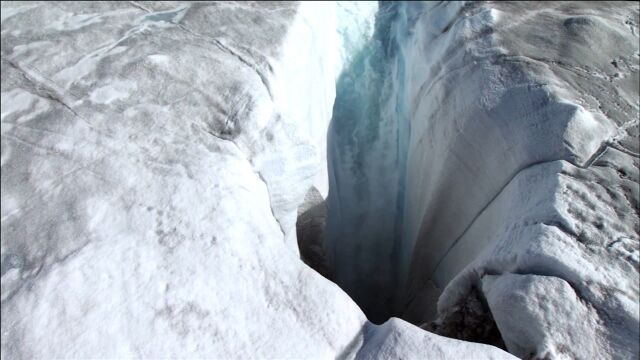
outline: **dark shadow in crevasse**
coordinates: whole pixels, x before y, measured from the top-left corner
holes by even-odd
[[[333,281],[333,276],[327,260],[324,245],[324,236],[327,214],[327,210],[326,203],[319,191],[315,187],[311,187],[305,196],[305,200],[298,210],[298,216],[296,224],[296,230],[297,238],[301,259],[309,266],[329,280]]]
[[[360,307],[372,323],[381,324],[393,316],[399,284],[399,258],[404,191],[404,183],[407,131],[402,108],[395,105],[402,103],[394,78],[404,78],[402,56],[398,48],[399,38],[405,38],[407,4],[381,2],[375,20],[373,36],[357,51],[350,55],[336,83],[336,95],[332,118],[327,137],[327,158],[329,178],[328,210],[325,247],[334,280]]]
[[[381,3],[377,14],[373,37],[358,51],[350,56],[336,84],[336,97],[327,137],[327,161],[329,177],[329,192],[326,202],[315,188],[310,189],[299,209],[297,224],[298,243],[302,260],[321,274],[341,287],[361,308],[371,322],[381,324],[393,316],[400,317],[405,314],[401,270],[409,264],[401,264],[402,252],[411,252],[402,241],[402,232],[405,192],[404,188],[410,127],[409,112],[406,108],[405,77],[405,55],[401,45],[409,36],[422,9],[420,3]],[[445,336],[490,344],[504,348],[504,343],[482,294],[475,289],[438,322],[423,324],[423,328]]]

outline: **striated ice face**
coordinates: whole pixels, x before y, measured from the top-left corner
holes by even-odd
[[[638,140],[638,6],[629,4],[606,8],[601,4],[434,3],[384,5],[378,11],[374,37],[345,70],[338,84],[329,139],[330,190],[328,200],[327,245],[337,281],[375,322],[396,314],[415,323],[435,322],[427,327],[449,336],[492,343],[494,335],[502,331],[503,346],[519,356],[585,356],[587,352],[607,358],[637,353],[638,295],[636,262],[638,240]],[[567,327],[578,317],[587,318],[590,325],[569,331]],[[561,302],[589,304],[571,312]],[[596,276],[603,265],[617,276]],[[582,335],[585,346],[572,347]],[[487,324],[486,332],[477,324]]]
[[[334,268],[336,282],[356,300],[371,319],[378,322],[386,320],[392,314],[398,278],[398,264],[401,229],[401,218],[404,196],[404,170],[407,147],[408,123],[406,119],[402,82],[396,81],[404,70],[402,55],[399,44],[403,41],[407,30],[406,21],[406,5],[402,4],[383,5],[377,15],[375,32],[372,39],[359,51],[352,55],[351,60],[343,70],[336,86],[336,97],[328,139],[328,159],[330,190],[327,202],[329,211],[326,238],[328,255]]]

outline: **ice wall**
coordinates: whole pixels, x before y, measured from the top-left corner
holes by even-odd
[[[434,329],[455,337],[467,337],[466,328],[495,320],[508,349],[521,356],[567,353],[580,358],[582,349],[612,357],[618,352],[605,350],[612,346],[627,355],[636,351],[638,311],[630,305],[637,302],[637,251],[639,232],[637,215],[638,173],[629,167],[638,158],[638,4],[534,3],[440,3],[383,4],[378,15],[374,39],[345,71],[339,82],[329,138],[329,194],[328,243],[337,281],[375,321],[395,312],[416,324],[438,319]],[[587,304],[584,312],[597,328],[565,331],[573,314],[558,304],[564,301]],[[508,298],[520,296],[518,306],[520,323],[508,317]],[[604,263],[624,282],[594,275]],[[580,336],[597,342],[596,348],[569,345]],[[555,303],[543,312],[525,304],[537,301]],[[605,188],[606,196],[591,188],[594,182]],[[489,341],[480,333],[468,340]],[[539,298],[546,290],[552,295],[548,301]],[[611,249],[623,245],[626,255]],[[481,313],[487,319],[472,318]],[[522,328],[529,323],[535,330]]]
[[[608,19],[585,21],[585,25],[575,26],[581,21],[580,11],[591,13],[594,9],[576,7],[543,9],[525,8],[528,12],[545,11],[538,24],[518,27],[506,20],[506,11],[517,11],[515,5],[506,9],[472,4],[454,10],[448,9],[459,4],[450,4],[429,10],[415,30],[413,59],[409,60],[414,71],[410,80],[412,130],[406,190],[411,193],[405,209],[406,224],[404,238],[414,250],[411,286],[423,286],[431,275],[437,274],[439,265],[473,220],[517,173],[526,168],[542,162],[563,159],[582,166],[628,123],[633,122],[638,103],[631,99],[623,105],[612,104],[616,99],[596,93],[602,85],[608,91],[624,94],[632,90],[622,82],[619,86],[598,77],[598,67],[606,67],[605,72],[613,68],[603,58],[637,58],[633,32],[617,24],[604,35]],[[595,32],[604,43],[611,36],[617,45],[607,49],[610,54],[595,56],[575,56],[597,40],[585,38]],[[525,35],[522,28],[533,32],[532,25],[541,34],[545,34],[544,25],[559,31],[562,44]],[[535,41],[550,47],[546,52],[532,53]],[[595,68],[583,75],[570,69]],[[448,281],[443,279],[434,285],[441,288]],[[600,98],[600,105],[591,101],[594,95]],[[637,70],[632,68],[628,76],[635,77]],[[619,9],[615,16],[622,16],[626,9]]]
[[[295,228],[298,207],[311,187],[316,188],[323,197],[327,196],[328,188],[326,159],[327,133],[335,97],[337,78],[352,54],[358,50],[371,35],[377,3],[366,2],[301,2],[294,19],[280,47],[279,55],[264,71],[268,75],[274,106],[278,116],[270,126],[269,133],[280,131],[286,135],[282,137],[275,137],[273,142],[264,146],[267,150],[254,157],[252,161],[270,188],[270,197],[273,210],[285,234],[285,241],[291,249],[297,251]],[[255,138],[247,141],[250,147],[262,144]],[[292,150],[282,151],[290,143],[294,144]]]
[[[409,123],[406,118],[403,83],[404,79],[404,59],[399,43],[406,37],[408,5],[400,3],[383,3],[377,14],[374,36],[362,49],[354,54],[343,70],[336,86],[336,98],[328,139],[328,160],[330,188],[328,199],[327,242],[328,255],[334,271],[335,281],[355,299],[373,321],[385,321],[392,312],[398,277],[398,261],[404,199],[404,177]]]
[[[469,308],[471,293],[478,289],[487,295],[486,301],[509,350],[520,356],[569,354],[574,357],[586,356],[581,350],[608,357],[627,356],[637,351],[638,310],[630,304],[638,302],[636,258],[639,235],[637,215],[638,173],[629,167],[638,158],[638,5],[624,4],[608,7],[600,4],[566,3],[549,5],[541,3],[446,3],[426,5],[408,41],[412,49],[406,54],[406,82],[411,128],[407,165],[400,282],[406,285],[399,308],[404,318],[418,323],[438,316],[440,326],[468,327],[474,322],[461,315]],[[586,303],[585,318],[597,325],[568,332],[564,329],[575,314],[561,302]],[[609,248],[624,241],[630,252],[625,256]],[[611,275],[602,277],[595,275],[604,263]],[[609,296],[597,295],[593,288],[603,289]],[[513,309],[509,299],[520,297]],[[605,188],[606,197],[592,186]]]

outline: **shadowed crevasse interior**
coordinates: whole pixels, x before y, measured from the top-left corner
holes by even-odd
[[[344,67],[337,84],[333,115],[327,137],[328,197],[315,211],[307,206],[298,221],[298,238],[303,259],[344,289],[375,324],[394,316],[447,336],[505,347],[492,313],[499,314],[487,293],[485,275],[509,274],[554,276],[572,284],[564,263],[552,264],[544,248],[531,250],[517,243],[531,236],[530,245],[549,235],[545,224],[580,223],[581,207],[576,210],[576,219],[557,210],[565,202],[554,192],[565,184],[554,169],[565,165],[593,173],[595,167],[612,166],[596,160],[620,151],[637,159],[637,67],[622,64],[637,64],[636,22],[638,11],[630,12],[623,5],[611,11],[631,18],[622,23],[600,4],[572,3],[440,3],[380,3],[372,38]],[[527,14],[520,23],[509,22],[504,14]],[[601,225],[591,236],[593,242],[606,237]],[[616,44],[595,55],[591,49],[602,44]],[[323,228],[321,236],[310,236],[303,230]],[[518,207],[535,200],[536,211]],[[301,226],[314,217],[322,219],[313,226]],[[497,246],[507,255],[486,254]],[[558,36],[540,37],[549,30]],[[582,244],[569,242],[579,252]],[[542,191],[530,194],[539,184]],[[611,218],[620,224],[623,218]],[[314,244],[312,252],[306,244]]]
[[[370,40],[345,68],[337,82],[335,103],[327,140],[329,177],[328,212],[325,243],[329,265],[333,268],[334,279],[360,306],[372,322],[383,323],[394,313],[395,296],[398,289],[398,264],[404,194],[403,190],[409,122],[405,119],[402,91],[391,78],[395,76],[402,79],[402,56],[398,43],[407,29],[406,4],[382,3],[377,14],[374,33]]]
[[[401,43],[408,38],[421,11],[421,5],[412,3],[382,2],[376,16],[375,29],[372,37],[344,68],[336,84],[336,97],[327,138],[327,156],[329,179],[329,192],[326,202],[315,188],[310,189],[298,211],[297,230],[298,245],[303,261],[327,278],[335,282],[355,300],[372,322],[380,324],[392,317],[403,317],[403,288],[401,273],[409,264],[401,264],[403,252],[411,252],[402,241],[406,167],[410,125],[404,80],[406,75],[404,54]],[[479,339],[461,331],[455,332],[451,327],[430,329],[445,335],[473,340]],[[463,327],[475,313],[468,312],[466,318],[458,319],[456,324]],[[484,314],[489,312],[485,306],[475,312]],[[492,331],[496,333],[495,323],[491,324]],[[502,341],[487,341],[495,344]]]
[[[345,65],[336,83],[336,97],[327,137],[327,156],[329,179],[329,193],[325,202],[314,188],[310,189],[298,213],[297,232],[301,257],[306,263],[337,284],[355,300],[373,323],[381,323],[398,313],[395,308],[400,287],[400,259],[406,159],[410,126],[407,116],[402,80],[405,76],[404,59],[399,43],[407,38],[411,23],[419,12],[419,6],[409,3],[380,2],[376,16],[373,36]]]

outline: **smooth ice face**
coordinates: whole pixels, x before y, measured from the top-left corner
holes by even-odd
[[[441,35],[425,42],[434,58],[426,79],[428,96],[416,104],[408,161],[407,192],[414,195],[407,201],[404,240],[414,242],[408,274],[405,317],[416,322],[433,318],[435,311],[428,306],[439,293],[438,316],[442,326],[455,319],[471,289],[486,291],[487,303],[508,348],[512,353],[577,357],[594,343],[603,357],[627,357],[638,352],[638,271],[635,265],[639,234],[637,195],[638,191],[638,66],[638,4],[615,7],[570,3],[548,7],[529,4],[472,5],[460,11],[467,15],[452,22]],[[559,298],[586,304],[585,323],[598,324],[591,330],[577,330],[580,335],[562,330],[582,311],[567,312]],[[507,280],[485,281],[485,277],[508,277],[511,272],[523,277],[511,284],[522,284],[537,276],[553,277],[550,281],[534,281],[529,285],[507,286]],[[506,302],[519,294],[527,298],[514,303]],[[511,14],[522,14],[523,20],[514,22]],[[566,293],[569,286],[575,294],[572,298]],[[624,243],[623,252],[612,249]],[[592,53],[596,43],[601,51]],[[516,311],[519,316],[504,316]],[[414,63],[424,64],[418,57]]]
[[[328,256],[332,265],[336,282],[358,302],[370,319],[376,322],[384,322],[393,312],[396,291],[397,293],[402,212],[404,201],[405,163],[408,140],[408,128],[403,83],[395,80],[404,76],[403,54],[400,45],[408,32],[407,18],[414,10],[410,4],[384,4],[378,13],[374,35],[361,50],[354,54],[343,70],[336,86],[336,98],[328,139],[328,159],[330,190],[327,201],[328,209],[326,240]]]

